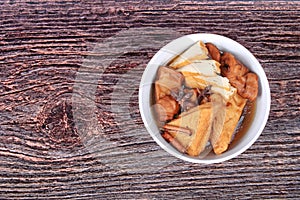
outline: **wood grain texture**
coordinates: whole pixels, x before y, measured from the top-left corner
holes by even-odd
[[[0,3],[0,199],[175,199],[299,199],[300,171],[300,134],[300,83],[299,79],[300,49],[300,2],[280,1],[251,2],[245,1],[211,1],[207,2],[189,1],[96,1],[62,0],[29,1],[5,0]],[[157,145],[146,131],[139,114],[138,103],[139,80],[149,60],[167,42],[179,36],[199,32],[217,33],[232,38],[246,47],[256,56],[262,65],[270,82],[272,102],[269,120],[262,134],[252,147],[236,158],[219,164],[207,165],[191,164],[170,156]],[[130,49],[118,52],[118,44],[127,38],[121,34],[136,28],[155,30],[161,28],[167,32],[177,32],[170,38],[166,38],[153,42],[145,31],[140,33],[146,40],[146,45],[139,49]],[[114,49],[105,53],[101,48],[97,50],[97,45],[104,45],[108,40]],[[137,41],[127,41],[131,44]]]

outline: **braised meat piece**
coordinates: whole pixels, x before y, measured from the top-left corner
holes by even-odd
[[[207,48],[210,55],[212,59],[217,61],[220,62],[221,55],[219,50],[214,44],[210,43],[206,43],[206,48]]]
[[[161,66],[158,70],[157,75],[157,79],[155,82],[155,96],[156,100],[157,100],[167,95],[170,95],[170,91],[172,90],[176,90],[180,89],[183,83],[184,78],[182,74],[172,69],[167,67]]]
[[[245,75],[246,81],[245,88],[241,96],[250,100],[251,101],[255,100],[257,96],[258,92],[258,76],[256,74],[252,73],[248,73]]]
[[[232,79],[236,79],[237,76],[241,76],[245,75],[249,71],[247,67],[246,67],[235,58],[232,54],[228,52],[224,52],[222,56],[221,57],[221,69],[222,75],[227,77],[229,80]]]
[[[245,98],[249,99],[251,101],[255,100],[257,96],[258,92],[258,78],[256,74],[252,73],[250,73],[247,67],[246,67],[235,58],[231,53],[225,52],[221,57],[221,71],[222,75],[227,77],[232,86],[234,86],[237,90],[238,94]]]
[[[156,101],[155,108],[156,114],[160,122],[165,122],[172,119],[173,119],[174,115],[178,113],[180,109],[180,107],[178,103],[172,96],[168,95],[167,95]]]
[[[175,99],[179,104],[181,108],[181,112],[186,111],[198,105],[197,96],[197,91],[198,90],[194,89],[185,88],[185,86],[183,86],[178,90],[171,90],[171,96],[175,98]]]

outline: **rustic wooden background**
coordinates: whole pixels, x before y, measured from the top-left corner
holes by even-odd
[[[272,1],[261,2],[243,1],[145,1],[41,0],[1,0],[0,5],[0,199],[169,199],[264,199],[268,198],[287,199],[300,199],[300,193],[300,117],[300,53],[300,2]],[[158,49],[174,38],[187,34],[203,32],[221,34],[237,41],[250,50],[260,61],[269,79],[272,96],[272,102],[269,120],[262,134],[252,147],[236,158],[219,164],[205,165],[188,163],[170,156],[157,145],[145,130],[138,110],[138,83],[147,63]],[[140,28],[140,39],[150,38],[149,31],[165,30],[165,37],[155,42],[147,40],[139,41],[127,40],[122,33]],[[134,44],[143,43],[148,44],[136,49],[132,48],[121,50],[124,46],[118,47],[118,43],[123,43]],[[103,50],[107,42],[113,44],[110,51]]]

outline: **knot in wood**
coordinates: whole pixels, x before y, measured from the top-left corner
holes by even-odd
[[[39,117],[39,129],[49,137],[51,143],[55,143],[55,145],[59,145],[60,147],[64,147],[69,148],[67,147],[73,146],[80,142],[80,138],[75,127],[72,110],[72,104],[70,100],[66,99],[62,99],[58,100],[51,100],[47,103]]]

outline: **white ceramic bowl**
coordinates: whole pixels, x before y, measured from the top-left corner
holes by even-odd
[[[250,147],[257,139],[265,127],[269,115],[270,105],[270,90],[267,78],[263,69],[255,57],[244,47],[240,44],[226,37],[214,34],[204,34],[199,34],[187,35],[174,40],[165,46],[156,53],[148,64],[143,74],[140,85],[139,92],[139,106],[141,115],[145,126],[147,130],[156,142],[165,150],[171,154],[183,160],[196,163],[206,163],[206,164],[222,162],[237,156]],[[197,157],[192,157],[181,153],[174,148],[167,142],[162,137],[156,124],[152,109],[152,85],[154,82],[157,70],[159,66],[167,64],[174,56],[179,54],[199,40],[205,42],[210,42],[214,44],[222,51],[227,51],[231,53],[246,66],[252,71],[256,73],[259,77],[259,90],[256,102],[256,109],[254,118],[249,128],[242,138],[221,155],[216,155],[212,152],[203,158]]]

